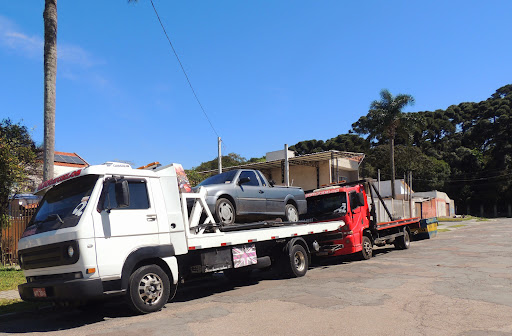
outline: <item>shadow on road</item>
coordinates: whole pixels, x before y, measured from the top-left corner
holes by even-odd
[[[36,312],[0,317],[0,332],[13,333],[23,333],[44,332],[68,330],[116,318],[126,318],[136,315],[124,304],[123,299],[119,298],[114,300],[99,302],[93,305],[79,308],[52,308],[42,309]],[[185,284],[180,285],[173,302],[186,302],[211,296],[238,288],[257,284],[261,281],[279,281],[284,279],[278,272],[271,270],[255,270],[249,277],[236,281],[231,281],[221,274],[214,274],[206,279],[201,279],[190,281]],[[325,269],[359,260],[357,255],[351,255],[327,258],[314,258],[310,269]],[[395,249],[391,248],[379,248],[374,250],[374,257],[389,253]]]
[[[11,333],[22,333],[45,332],[71,329],[103,321],[110,318],[115,318],[133,316],[133,313],[119,300],[98,303],[93,306],[88,306],[81,308],[56,308],[50,307],[33,312],[22,313],[14,315],[0,317],[0,332]]]

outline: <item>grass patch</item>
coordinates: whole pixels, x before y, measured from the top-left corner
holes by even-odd
[[[447,222],[459,222],[466,221],[474,219],[477,219],[477,217],[469,216],[465,216],[464,218],[462,217],[455,217],[457,218],[449,217],[440,217],[439,216],[438,221]]]
[[[18,285],[22,284],[26,282],[23,272],[14,268],[0,268],[0,291],[11,290],[17,290]]]
[[[22,312],[36,310],[49,305],[48,303],[36,302],[26,302],[19,299],[0,299],[0,316],[5,314]]]
[[[455,228],[464,227],[468,225],[460,224],[458,225],[453,225],[449,227],[451,228]]]
[[[439,229],[436,231],[441,232],[448,232],[452,230],[447,229]]]
[[[488,221],[490,220],[487,218],[479,218],[478,217],[477,222]]]

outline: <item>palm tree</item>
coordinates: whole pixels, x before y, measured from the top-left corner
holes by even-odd
[[[56,87],[57,59],[57,0],[45,0],[45,8],[43,13],[44,25],[44,116],[44,152],[43,175],[43,180],[47,180],[53,178],[54,172],[55,127],[55,109]]]
[[[381,99],[373,101],[370,106],[369,114],[360,118],[355,124],[351,125],[357,134],[369,134],[368,139],[380,139],[384,138],[388,139],[390,146],[391,183],[392,196],[393,200],[396,196],[395,191],[395,175],[394,152],[394,143],[397,130],[404,116],[402,110],[405,106],[414,104],[414,99],[411,95],[401,94],[394,96],[386,89],[382,89],[380,93]]]

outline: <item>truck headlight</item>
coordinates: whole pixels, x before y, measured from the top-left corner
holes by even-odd
[[[68,247],[67,252],[69,257],[72,258],[74,254],[74,249],[71,245],[69,246]]]

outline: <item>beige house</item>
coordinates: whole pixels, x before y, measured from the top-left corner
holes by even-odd
[[[339,183],[355,181],[359,179],[359,167],[364,158],[364,154],[360,153],[344,152],[333,150],[304,155],[295,156],[293,151],[280,150],[266,153],[266,162],[260,162],[225,168],[222,169],[225,171],[242,168],[249,169],[256,169],[261,171],[267,179],[272,180],[278,185],[286,185],[286,160],[288,163],[289,181],[289,185],[294,186],[298,186],[306,190],[310,190],[334,183]],[[201,173],[211,173],[215,171],[207,171]]]

